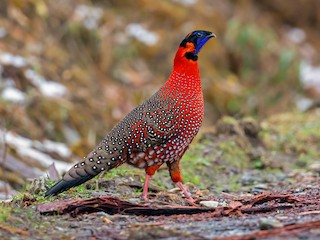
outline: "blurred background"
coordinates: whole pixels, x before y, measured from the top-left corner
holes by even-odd
[[[319,103],[320,93],[320,13],[320,1],[314,0],[279,1],[275,0],[238,0],[172,0],[156,1],[138,0],[134,1],[98,0],[0,0],[0,164],[0,188],[18,188],[24,185],[24,179],[43,175],[53,161],[59,171],[66,170],[76,158],[85,156],[106,133],[133,108],[157,91],[170,74],[174,55],[180,42],[190,32],[197,29],[213,31],[218,36],[206,45],[199,55],[199,62],[205,98],[205,120],[202,131],[206,131],[223,116],[228,115],[237,118],[248,116],[261,120],[276,113],[291,111],[305,111]]]

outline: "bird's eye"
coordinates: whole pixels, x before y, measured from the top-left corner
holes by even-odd
[[[202,35],[202,33],[198,32],[197,35],[197,37],[201,37]]]

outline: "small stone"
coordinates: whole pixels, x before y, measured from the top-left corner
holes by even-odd
[[[251,193],[257,194],[262,193],[269,190],[269,189],[268,185],[264,184],[259,184],[255,185],[251,190]]]
[[[217,208],[219,206],[219,202],[215,201],[201,201],[200,204],[202,206],[210,208]]]
[[[96,215],[98,217],[107,217],[107,218],[111,216],[111,215],[105,212],[97,212]]]
[[[61,227],[57,226],[55,228],[56,230],[61,232],[65,232],[65,229]]]
[[[281,222],[276,219],[272,218],[260,218],[259,221],[259,228],[262,230],[267,230],[277,228],[283,227],[284,226]]]
[[[228,205],[229,204],[225,201],[221,202],[218,204],[221,205],[223,207],[227,207]]]
[[[78,228],[79,227],[78,223],[74,222],[73,222],[69,224],[69,228]]]
[[[178,187],[170,189],[169,188],[168,192],[173,193],[181,191]]]
[[[251,173],[249,172],[244,172],[241,178],[240,179],[241,184],[244,186],[249,186],[255,183],[256,181],[257,183],[258,178]]]
[[[299,193],[304,191],[300,188],[296,188],[294,191],[294,193]]]
[[[129,198],[128,201],[132,203],[137,203],[141,202],[141,198]]]

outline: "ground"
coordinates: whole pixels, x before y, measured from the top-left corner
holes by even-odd
[[[99,189],[95,188],[98,180],[94,179],[79,187],[70,190],[58,196],[47,198],[42,197],[45,188],[53,183],[46,179],[39,179],[33,184],[29,185],[13,201],[1,204],[0,221],[0,239],[7,239],[316,239],[320,239],[319,172],[320,112],[315,110],[305,113],[285,113],[276,115],[259,123],[248,117],[238,120],[229,117],[221,119],[214,130],[204,130],[194,142],[181,162],[185,182],[196,202],[196,206],[189,206],[181,192],[171,184],[166,168],[162,169],[153,179],[149,192],[150,202],[144,202],[140,196],[144,178],[141,170],[124,166],[112,171],[99,180]],[[207,200],[215,207],[203,206]]]

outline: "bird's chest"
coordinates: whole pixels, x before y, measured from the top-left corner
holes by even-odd
[[[185,101],[181,102],[179,110],[177,112],[175,119],[175,123],[177,136],[180,136],[187,139],[192,138],[196,135],[202,123],[203,117],[203,101],[197,99],[192,101]]]

